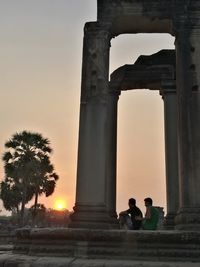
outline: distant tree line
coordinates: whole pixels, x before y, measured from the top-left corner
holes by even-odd
[[[22,131],[13,135],[10,140],[5,143],[5,152],[3,155],[2,159],[4,163],[4,169],[5,175],[0,185],[0,197],[2,200],[5,209],[18,215],[20,225],[24,225],[24,217],[25,205],[34,198],[34,204],[32,208],[32,213],[33,221],[36,216],[38,209],[38,197],[44,193],[47,197],[53,194],[56,184],[59,177],[54,170],[54,167],[49,159],[53,149],[50,146],[50,141],[38,133],[34,133],[26,131]]]
[[[38,203],[36,215],[33,222],[33,207],[29,208],[25,208],[24,213],[24,226],[27,227],[35,227],[39,228],[44,227],[68,227],[68,225],[70,221],[70,217],[71,213],[70,211],[66,209],[60,210],[50,209],[46,209],[44,205]],[[6,230],[10,232],[15,229],[19,227],[18,222],[18,217],[17,213],[13,212],[10,216],[0,216],[0,231],[4,231]]]

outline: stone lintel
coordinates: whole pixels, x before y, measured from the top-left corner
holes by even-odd
[[[131,65],[125,65],[120,67],[111,74],[110,86],[110,90],[121,90],[140,89],[147,88],[153,90],[161,90],[162,84],[166,81],[174,81],[170,83],[174,83],[175,77],[175,50],[162,50],[157,53],[149,56],[141,56],[137,59],[135,63]]]
[[[105,22],[110,22],[112,26],[111,30],[113,37],[123,33],[154,32],[172,32],[172,25],[171,21],[173,12],[172,0],[162,0],[164,1],[150,0],[146,1],[144,0],[140,1],[134,0],[119,0],[97,0],[97,13],[98,21]]]
[[[111,35],[114,37],[120,34],[129,33],[169,33],[176,36],[178,32],[182,30],[200,30],[200,22],[199,18],[200,10],[200,5],[197,0],[185,1],[161,0],[163,1],[153,0],[97,0],[97,18],[98,22],[103,23],[107,23],[111,25],[110,30]]]

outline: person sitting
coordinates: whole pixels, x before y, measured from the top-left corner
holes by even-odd
[[[136,217],[142,218],[143,216],[141,211],[136,205],[136,201],[134,198],[130,198],[128,202],[129,208],[128,210],[123,211],[119,213],[119,218],[120,226],[121,228],[125,228],[131,230],[138,230],[141,228],[141,224],[142,224],[140,219],[136,219]]]
[[[140,217],[142,218],[137,217],[137,220],[139,220],[143,221],[142,228],[142,229],[147,230],[156,230],[157,228],[158,223],[159,219],[159,213],[158,209],[152,206],[153,204],[153,203],[152,199],[148,197],[144,199],[146,210],[145,216],[144,218]]]

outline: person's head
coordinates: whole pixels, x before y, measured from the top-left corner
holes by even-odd
[[[146,207],[151,206],[152,206],[153,202],[153,200],[152,199],[148,197],[149,198],[145,198],[144,200],[145,204]]]
[[[136,200],[134,198],[130,198],[128,202],[128,204],[130,208],[135,206],[136,204]]]

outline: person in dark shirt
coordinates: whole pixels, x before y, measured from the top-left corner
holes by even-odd
[[[121,228],[126,228],[130,230],[139,230],[141,227],[141,223],[142,225],[141,219],[138,220],[137,218],[142,218],[143,216],[141,211],[136,205],[136,201],[134,198],[130,198],[128,202],[129,208],[128,210],[123,211],[119,213],[119,220]]]

